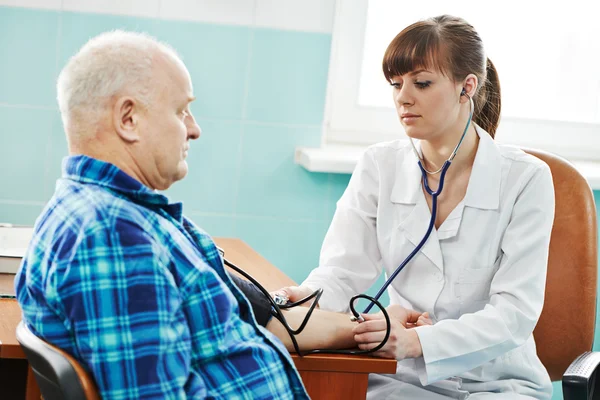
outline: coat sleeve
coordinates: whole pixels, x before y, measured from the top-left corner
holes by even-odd
[[[547,165],[537,164],[537,168],[529,176],[515,202],[509,222],[501,241],[501,258],[499,268],[491,282],[488,304],[481,311],[462,315],[459,319],[439,321],[436,325],[416,328],[423,351],[423,357],[416,360],[421,383],[426,385],[470,370],[524,344],[532,334],[543,308],[550,237],[554,216],[554,191],[551,174]]]
[[[379,174],[373,153],[375,149],[370,148],[363,154],[354,171],[347,188],[339,201],[331,224],[324,240],[320,256],[319,267],[313,270],[303,284],[313,289],[323,288],[323,294],[319,303],[322,308],[334,311],[344,312],[348,310],[348,301],[355,294],[364,293],[378,278],[382,270],[382,259],[377,242],[376,223],[379,193]]]

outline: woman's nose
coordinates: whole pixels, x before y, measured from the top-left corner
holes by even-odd
[[[411,95],[409,91],[406,87],[406,85],[405,85],[396,91],[394,101],[395,99],[396,104],[401,105],[407,105],[412,104],[413,100]]]

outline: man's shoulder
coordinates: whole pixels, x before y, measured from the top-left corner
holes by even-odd
[[[30,249],[34,251],[47,253],[51,249],[68,248],[74,249],[91,237],[105,236],[108,240],[111,235],[133,239],[141,237],[148,238],[147,232],[151,231],[150,211],[99,186],[82,184],[75,182],[61,182],[54,195],[45,208],[36,223]]]

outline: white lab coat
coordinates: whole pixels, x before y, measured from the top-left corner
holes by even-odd
[[[548,374],[538,358],[532,333],[543,307],[550,234],[554,215],[554,192],[550,170],[546,164],[514,147],[496,144],[483,129],[476,127],[480,140],[465,197],[451,213],[439,228],[434,230],[423,248],[397,277],[388,290],[391,303],[429,313],[435,325],[416,328],[423,350],[423,357],[401,361],[396,375],[370,376],[369,398],[438,398],[434,391],[453,398],[489,396],[486,392],[502,393],[503,398],[528,397],[546,399],[551,398],[552,388]],[[365,292],[383,271],[388,277],[416,246],[426,232],[431,215],[421,185],[421,173],[411,147],[396,141],[371,146],[360,159],[345,192],[337,204],[337,209],[323,244],[319,267],[314,269],[302,285],[325,289],[320,301],[321,308],[346,312],[351,295]]]

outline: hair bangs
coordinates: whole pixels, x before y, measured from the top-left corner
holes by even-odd
[[[422,69],[431,71],[436,70],[446,75],[448,60],[444,57],[442,45],[437,31],[435,27],[424,22],[409,27],[398,34],[388,47],[384,56],[382,65],[384,76],[389,83],[394,76],[398,76]]]

